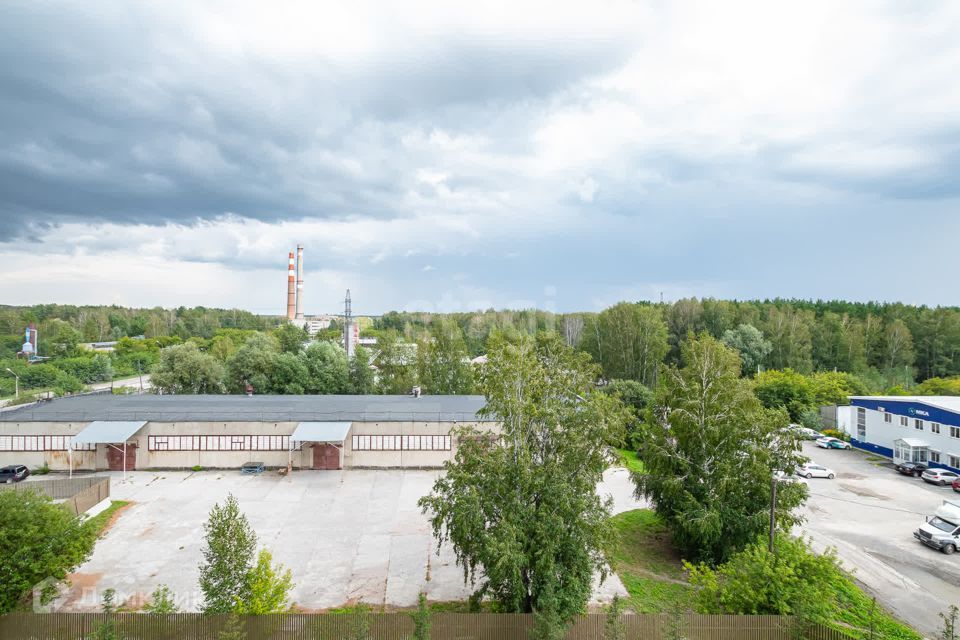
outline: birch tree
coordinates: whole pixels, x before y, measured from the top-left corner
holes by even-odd
[[[783,409],[764,409],[751,390],[751,382],[741,378],[738,353],[707,335],[685,342],[681,352],[683,367],[667,367],[656,391],[650,421],[642,432],[640,455],[645,471],[633,474],[638,497],[648,498],[671,529],[675,540],[689,558],[709,562],[720,562],[767,530],[773,473],[780,471],[791,473],[801,460],[796,436],[787,430],[788,416]],[[799,520],[793,511],[806,497],[801,484],[784,484],[779,490],[776,517],[779,528],[787,529]]]
[[[605,443],[620,438],[626,413],[618,398],[594,390],[599,371],[586,354],[573,352],[556,333],[493,342],[480,376],[480,388],[488,400],[483,416],[502,425],[498,436],[463,427],[454,434],[459,446],[454,460],[445,464],[445,474],[437,480],[431,493],[419,502],[429,516],[437,543],[450,542],[466,581],[476,588],[475,596],[494,599],[505,612],[537,613],[539,619],[562,624],[584,611],[590,595],[593,572],[605,570],[603,549],[611,534],[609,498],[597,496],[596,487],[610,461]]]

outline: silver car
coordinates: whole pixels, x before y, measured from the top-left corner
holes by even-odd
[[[924,481],[932,484],[936,484],[940,486],[945,486],[953,483],[954,480],[960,478],[960,474],[941,468],[931,468],[924,471],[921,476]]]
[[[816,477],[823,478],[834,479],[836,474],[833,470],[815,463],[810,462],[802,465],[798,470],[797,474],[808,479]]]

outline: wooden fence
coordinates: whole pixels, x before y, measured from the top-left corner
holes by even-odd
[[[6,490],[21,491],[37,491],[63,503],[66,508],[76,515],[80,515],[101,501],[110,496],[110,478],[105,476],[85,476],[87,477],[32,480],[18,483],[6,484],[0,484],[0,491]]]
[[[39,614],[13,613],[0,617],[0,638],[32,638],[36,640],[82,640],[112,618],[115,625],[117,638],[132,640],[215,640],[230,624],[229,616],[206,616],[196,613],[161,615],[127,613],[114,615],[70,613]],[[811,640],[850,640],[851,636],[821,625],[811,625],[798,635],[792,618],[779,616],[687,615],[680,616],[660,615],[625,615],[624,620],[627,640],[791,640],[799,638]],[[356,640],[364,635],[358,632],[357,616],[350,614],[279,614],[262,616],[246,616],[236,619],[249,640]],[[533,616],[520,614],[497,614],[441,613],[431,616],[430,640],[528,640],[533,623]],[[413,622],[407,613],[370,614],[368,637],[372,640],[406,640],[413,635]],[[606,617],[600,613],[578,617],[567,633],[566,640],[603,640]]]

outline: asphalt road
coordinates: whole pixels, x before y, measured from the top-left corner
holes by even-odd
[[[843,564],[877,600],[899,617],[923,633],[934,634],[940,622],[938,614],[952,604],[960,605],[960,554],[949,556],[926,547],[914,539],[912,534],[945,498],[960,498],[949,486],[941,488],[895,472],[889,460],[857,450],[823,450],[809,442],[804,444],[804,451],[813,461],[837,471],[836,480],[812,479],[808,481],[810,497],[805,508],[806,521],[798,530],[812,539],[815,548],[835,547]]]

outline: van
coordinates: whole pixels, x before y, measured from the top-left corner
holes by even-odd
[[[944,500],[942,505],[936,509],[935,514],[926,518],[926,522],[914,533],[914,537],[924,544],[932,548],[937,549],[949,555],[954,553],[960,545],[960,503],[949,500]]]

